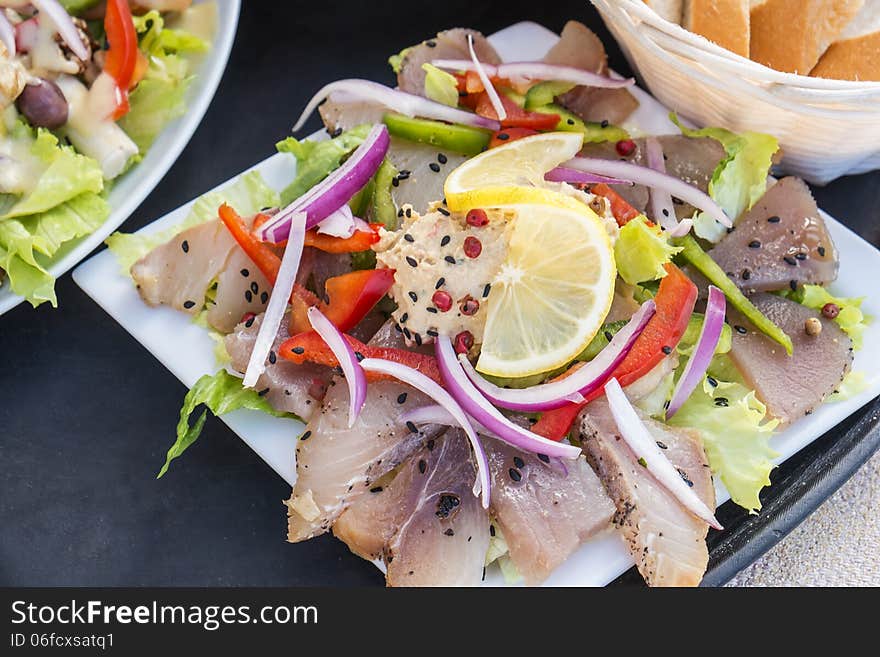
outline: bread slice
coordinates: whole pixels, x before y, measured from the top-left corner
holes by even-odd
[[[682,26],[695,33],[701,35],[720,46],[743,57],[749,57],[750,49],[750,9],[749,0],[685,0],[683,11]]]
[[[643,0],[649,6],[660,16],[666,20],[676,24],[681,22],[683,10],[683,0]]]
[[[844,30],[837,41],[830,46],[810,75],[818,77],[847,80],[880,81],[880,0],[866,0],[864,7]]]
[[[751,32],[750,55],[753,60],[780,71],[807,75],[813,70],[822,55],[863,7],[865,0],[751,0]]]

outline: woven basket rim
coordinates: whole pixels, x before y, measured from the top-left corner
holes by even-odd
[[[813,93],[823,90],[832,91],[838,90],[842,92],[880,94],[880,81],[856,81],[821,78],[778,71],[729,51],[701,36],[693,33],[663,18],[641,0],[590,0],[605,18],[614,21],[625,21],[633,26],[637,26],[630,12],[641,21],[672,38],[704,53],[725,66],[736,68],[747,73],[756,82],[808,89]]]

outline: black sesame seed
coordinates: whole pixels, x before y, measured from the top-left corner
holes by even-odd
[[[245,327],[250,328],[253,324],[255,320],[255,317],[250,317],[245,323]]]
[[[500,133],[496,135],[496,138],[501,141],[505,141],[509,139],[509,134],[505,133]]]
[[[426,311],[433,314],[437,314],[439,312],[437,308],[432,306],[426,308]]]
[[[399,187],[400,181],[399,177],[393,177],[391,183],[393,187]]]
[[[452,264],[456,264],[456,259],[452,256],[451,255],[447,255],[444,259],[447,263]]]
[[[729,401],[727,398],[723,397],[717,397],[714,401],[715,406],[720,407],[728,407],[729,405]]]
[[[740,325],[735,325],[734,328],[736,332],[742,335],[744,335],[747,333],[747,329],[744,327]]]
[[[411,218],[412,214],[412,209],[411,207],[407,207],[404,212],[406,217],[409,218]]]
[[[657,446],[661,449],[668,449],[668,446],[664,443],[661,441],[656,441]]]
[[[789,286],[792,291],[797,291],[798,285],[798,284],[796,280],[793,280],[789,281]]]
[[[770,217],[766,220],[770,223],[779,223],[781,220],[779,216],[772,216]]]
[[[403,208],[400,208],[397,214],[398,218],[402,218],[404,216],[404,212]]]
[[[408,295],[410,298],[414,303],[418,301],[418,295],[414,291],[410,291],[409,290]]]
[[[449,211],[442,207],[438,206],[436,210],[445,216],[450,216],[451,213]]]
[[[518,470],[514,468],[510,468],[508,472],[511,479],[515,482],[519,482],[522,478],[522,474]]]
[[[667,345],[662,347],[662,352],[667,355],[671,354],[673,348]]]
[[[751,277],[751,271],[748,269],[744,269],[741,274],[741,278],[746,281],[750,279]]]
[[[566,122],[567,124],[571,126],[575,125],[575,121],[571,118],[568,118]]]
[[[400,324],[405,324],[408,319],[408,313],[405,312],[400,318],[399,320]]]
[[[802,261],[807,259],[807,254],[803,253],[804,252],[800,252],[795,255],[796,260]]]
[[[406,256],[406,261],[410,266],[414,268],[418,266],[418,262],[411,256]]]
[[[339,127],[329,133],[332,138],[336,138],[340,136],[344,130],[340,127]]]
[[[441,247],[444,247],[448,245],[451,240],[451,236],[447,235],[442,238],[440,243]]]
[[[399,172],[397,176],[398,180],[404,180],[409,178],[411,174],[412,173],[408,170],[403,169]]]
[[[428,329],[427,331],[426,329],[426,334],[434,338],[439,337],[439,332],[433,329]],[[436,308],[434,310],[436,313]]]
[[[355,351],[355,356],[358,362],[360,362],[364,360],[365,359],[365,355],[359,351]]]
[[[606,330],[603,334],[604,338],[609,342],[613,339],[613,336],[611,332]]]
[[[406,424],[407,429],[412,433],[418,433],[418,429],[416,425],[411,421],[407,421]]]
[[[748,244],[749,248],[756,249],[760,248],[762,243],[758,240],[753,240]]]
[[[250,287],[251,291],[255,294],[258,294],[259,290],[259,285],[255,282],[251,282]]]
[[[445,279],[444,277],[440,277],[437,281],[435,285],[435,290],[439,289],[441,287],[445,284]]]
[[[269,390],[271,390],[267,387],[257,393],[259,395],[258,396],[262,397],[269,393]]]
[[[440,172],[440,165],[434,162],[433,162],[429,164],[429,167],[433,172],[438,173]]]
[[[442,153],[438,153],[437,158],[438,162],[441,164],[446,164],[448,160],[446,155]]]
[[[253,300],[253,295],[251,291],[250,290],[246,290],[244,294],[245,298],[248,303],[251,303]]]
[[[434,447],[435,447],[435,443],[434,439],[429,439],[426,444],[426,449],[427,447],[428,451],[433,451]]]
[[[184,240],[181,245],[182,250],[185,254],[189,252],[189,244],[187,240]]]
[[[270,364],[275,364],[277,361],[277,356],[274,350],[270,350],[268,357],[268,360]]]
[[[454,536],[454,530],[451,528],[449,528],[445,530],[444,533],[446,536]]]
[[[269,297],[269,293],[265,291],[261,293],[260,298],[261,302],[264,304],[268,303]]]
[[[407,233],[404,235],[404,239],[408,242],[413,243],[415,240],[413,236],[411,234]]]
[[[377,487],[370,488],[369,491],[371,493],[378,493],[382,492],[383,488],[382,486],[375,486]]]
[[[718,386],[718,382],[714,377],[708,376],[707,377],[707,381],[712,388],[713,386],[713,388]]]
[[[408,396],[406,392],[399,394],[397,398],[397,403],[399,404],[403,404],[406,402],[407,396]]]
[[[303,441],[307,440],[312,434],[312,430],[307,430],[301,435],[300,440]]]
[[[679,468],[677,468],[678,472],[679,473],[681,477],[689,487],[693,487],[693,482],[689,479],[684,471]]]
[[[606,128],[608,128],[610,124],[608,120],[606,119],[604,120],[602,120],[601,124],[600,124],[603,129]]]
[[[663,208],[665,209],[662,209],[662,213],[665,217],[669,217],[669,211],[667,208]]]
[[[423,474],[425,473],[427,468],[427,464],[425,460],[421,459],[418,462],[418,466],[419,472]]]
[[[524,467],[525,465],[524,461],[519,457],[518,456],[514,456],[513,461],[515,466],[520,469]]]
[[[791,266],[796,266],[797,262],[793,257],[789,256],[784,256],[783,259],[787,264]]]
[[[817,251],[821,257],[824,257],[826,253],[826,250],[824,246],[817,246]]]
[[[407,328],[402,329],[404,336],[409,340],[413,339],[412,338],[412,333]]]
[[[482,296],[484,297],[482,298],[486,298],[489,296],[491,289],[491,284],[487,283],[484,287]]]
[[[305,350],[303,347],[294,347],[292,350],[293,354],[300,355],[304,354]]]
[[[249,275],[249,270],[245,268],[244,268],[240,270],[240,274],[244,277],[248,277]]]
[[[542,454],[537,454],[537,458],[543,462],[545,463],[549,463],[550,459],[548,455]]]
[[[418,346],[421,346],[423,342],[420,334],[416,332],[413,336],[414,341],[415,341]]]
[[[490,524],[489,533],[490,531],[490,536],[494,537],[496,535],[496,531],[494,525]]]
[[[188,300],[183,303],[183,307],[187,309],[189,309],[195,306],[195,302],[191,300]]]

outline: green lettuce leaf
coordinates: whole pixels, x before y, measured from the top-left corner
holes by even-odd
[[[128,275],[132,265],[156,247],[168,241],[183,230],[216,218],[218,209],[223,203],[227,203],[243,216],[252,215],[266,207],[275,207],[279,205],[278,193],[268,186],[259,172],[251,171],[240,176],[232,183],[221,189],[207,193],[196,200],[189,214],[181,223],[164,230],[152,233],[127,234],[118,232],[111,235],[105,242],[120,264],[122,273]]]
[[[803,285],[803,288],[789,297],[810,308],[821,310],[826,304],[831,303],[837,305],[840,310],[839,315],[834,320],[838,325],[852,340],[854,349],[859,350],[863,345],[863,334],[872,318],[864,315],[860,308],[865,298],[852,298],[836,297],[820,285]]]
[[[859,394],[868,388],[868,384],[864,371],[851,370],[844,378],[840,385],[837,388],[826,400],[830,403],[846,401]]]
[[[215,374],[202,376],[186,395],[177,427],[177,439],[167,453],[165,462],[157,476],[160,479],[167,471],[171,462],[177,458],[197,440],[200,435],[207,417],[207,410],[203,411],[192,424],[190,418],[199,406],[203,404],[215,415],[219,416],[243,408],[263,411],[277,417],[289,416],[289,414],[275,411],[264,398],[252,389],[243,387],[241,380],[222,370]]]
[[[670,117],[687,137],[710,137],[721,143],[728,155],[719,164],[714,172],[708,188],[710,196],[722,207],[731,219],[735,220],[754,205],[766,192],[768,177],[773,155],[779,150],[778,140],[770,135],[752,132],[738,134],[722,128],[688,129],[680,123],[674,112]],[[726,233],[726,228],[705,213],[698,213],[695,219],[694,230],[698,236],[711,242],[718,242]]]
[[[618,273],[625,282],[633,285],[646,281],[662,278],[667,274],[662,266],[671,261],[672,257],[681,251],[680,247],[671,246],[659,226],[649,226],[645,216],[639,216],[626,224],[620,231],[614,250]]]
[[[779,455],[768,444],[779,420],[767,420],[766,408],[753,391],[738,381],[713,380],[717,385],[713,386],[707,377],[669,422],[672,426],[688,427],[700,431],[712,472],[720,477],[735,503],[752,512],[757,512],[761,507],[759,496],[761,490],[770,483],[769,473],[774,467],[771,460]],[[718,369],[732,374],[731,368],[722,362]]]
[[[339,167],[344,157],[360,145],[364,141],[372,126],[365,124],[346,131],[331,139],[322,141],[300,140],[290,137],[276,144],[277,152],[290,153],[295,157],[297,162],[296,179],[281,192],[281,205],[287,205],[299,197]]]
[[[457,107],[459,100],[458,84],[456,78],[450,74],[426,62],[422,64],[422,68],[425,72],[426,76],[424,84],[425,96],[430,99],[443,104],[453,107]]]
[[[166,28],[161,14],[155,10],[134,18],[135,27],[140,36],[139,47],[150,61],[145,77],[130,94],[131,111],[118,122],[142,152],[146,151],[167,123],[183,115],[186,109],[185,94],[193,78],[189,73],[189,62],[186,55],[205,52],[210,45],[199,37],[182,30]]]
[[[403,62],[407,54],[412,48],[412,46],[403,49],[397,54],[393,55],[388,58],[388,63],[391,67],[394,73],[396,74],[400,72]]]

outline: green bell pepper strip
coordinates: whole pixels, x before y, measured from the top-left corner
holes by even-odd
[[[684,248],[677,257],[687,261],[712,283],[722,291],[733,306],[738,310],[763,333],[784,347],[790,356],[793,352],[793,346],[791,338],[767,317],[745,296],[717,263],[702,248],[693,236],[689,234],[682,238],[673,240],[674,244]]]
[[[391,192],[392,182],[399,173],[390,160],[384,159],[374,177],[375,183],[372,199],[371,216],[372,221],[381,223],[389,230],[396,230],[398,222],[397,209]]]
[[[557,114],[561,119],[554,130],[568,132],[579,132],[583,134],[585,143],[615,142],[630,138],[629,134],[622,128],[609,124],[604,126],[600,123],[586,123],[576,115],[556,104],[549,104],[535,108],[531,111],[550,114]]]
[[[567,82],[553,81],[545,81],[530,87],[525,97],[525,109],[530,110],[536,110],[540,108],[554,103],[555,98],[572,90],[576,85]]]
[[[436,121],[412,118],[397,114],[388,113],[383,116],[383,121],[391,135],[410,141],[432,145],[444,149],[466,155],[475,155],[485,150],[492,135],[489,131],[456,124],[448,124]]]

